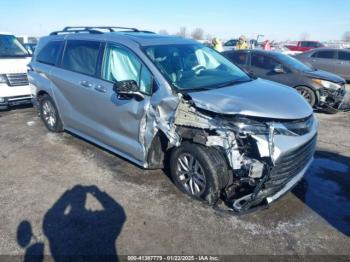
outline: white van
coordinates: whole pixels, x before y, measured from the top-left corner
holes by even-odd
[[[27,75],[27,65],[31,59],[28,52],[16,38],[15,36],[8,34],[0,33],[0,110],[6,109],[10,106],[25,104],[30,104],[32,97]]]

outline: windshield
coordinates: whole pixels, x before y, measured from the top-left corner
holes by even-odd
[[[249,76],[221,55],[212,49],[202,45],[192,44],[180,45],[163,45],[147,47],[145,48],[145,52],[168,81],[176,88],[180,90],[190,90],[211,89],[218,88],[237,83],[251,80]]]
[[[276,57],[284,64],[295,70],[296,70],[304,72],[308,72],[315,71],[315,69],[307,65],[292,57],[291,56],[279,53],[276,53]]]
[[[26,50],[14,36],[10,35],[0,35],[0,57],[21,57],[28,56],[28,52]]]

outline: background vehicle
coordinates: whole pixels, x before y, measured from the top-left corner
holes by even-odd
[[[340,77],[331,73],[314,69],[287,55],[278,52],[257,50],[239,50],[226,52],[222,53],[235,64],[243,68],[256,77],[262,78],[281,83],[294,88],[314,107],[333,108],[338,108],[344,98],[345,92],[345,81]]]
[[[231,39],[224,43],[223,47],[225,52],[226,51],[235,50],[237,44],[239,40],[240,39]],[[248,39],[247,42],[249,44],[250,48],[258,48],[256,49],[262,48],[256,39]]]
[[[317,41],[298,41],[296,45],[285,45],[285,47],[286,47],[292,51],[299,51],[303,52],[316,48],[324,47],[325,46],[321,43]]]
[[[348,81],[350,81],[350,50],[344,49],[320,48],[321,49],[312,50],[296,56],[294,57],[305,63],[312,65],[314,68],[334,73],[342,77]]]
[[[47,128],[54,132],[68,130],[92,142],[120,155],[145,168],[164,168],[164,159],[168,159],[171,178],[180,190],[194,198],[204,200],[214,206],[221,201],[232,210],[239,212],[249,210],[254,207],[271,203],[288,191],[301,179],[312,161],[316,144],[317,122],[309,105],[295,90],[269,81],[253,79],[217,52],[192,40],[174,36],[163,36],[132,29],[109,27],[91,27],[75,28],[69,27],[41,39],[31,62],[30,80],[41,117]]]
[[[0,34],[0,109],[7,109],[8,106],[24,104],[31,104],[31,92],[28,81],[27,72],[27,65],[30,61],[30,56],[28,52],[20,43],[15,36],[7,34]]]
[[[229,40],[223,44],[224,51],[234,50],[238,42],[238,39],[232,39],[230,40]]]

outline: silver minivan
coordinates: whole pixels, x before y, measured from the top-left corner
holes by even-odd
[[[269,204],[293,188],[303,176],[312,161],[316,145],[318,123],[309,104],[293,89],[270,81],[252,78],[217,52],[192,40],[174,36],[164,36],[131,28],[107,27],[69,27],[41,39],[29,67],[29,80],[34,93],[34,102],[45,125],[52,132],[69,131],[127,159],[146,169],[166,168],[174,183],[180,190],[197,199],[203,200],[217,208],[237,212],[246,212]]]

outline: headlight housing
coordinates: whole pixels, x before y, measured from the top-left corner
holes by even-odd
[[[342,87],[338,84],[333,82],[319,79],[312,79],[313,82],[325,88],[333,89],[336,90]]]
[[[284,122],[273,122],[275,121],[267,122],[263,122],[252,119],[247,117],[241,116],[237,116],[232,123],[234,130],[238,133],[244,134],[259,135],[271,135],[271,131],[272,133],[277,135],[292,136],[301,136],[309,133],[312,129],[315,123],[317,124],[317,119],[314,118],[314,114],[307,119],[298,120],[289,122],[288,121]]]
[[[237,132],[241,133],[252,134],[267,134],[269,133],[269,129],[267,125],[267,124],[245,117],[241,116],[239,116],[235,118],[235,119],[232,123],[235,128]]]
[[[6,75],[0,74],[0,83],[7,83],[7,79]]]

